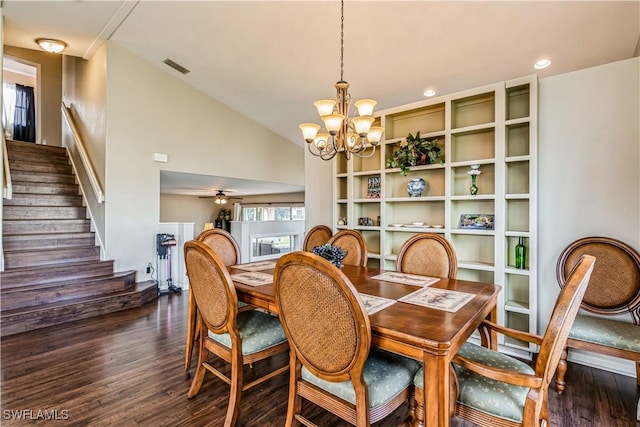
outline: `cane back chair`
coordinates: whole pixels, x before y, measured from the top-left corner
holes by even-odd
[[[578,315],[570,332],[567,342],[567,351],[564,352],[559,364],[556,377],[556,389],[559,394],[565,390],[566,359],[570,348],[584,350],[621,358],[635,362],[637,384],[640,385],[640,254],[628,245],[618,240],[606,237],[584,237],[573,242],[563,250],[558,260],[556,270],[558,283],[563,286],[572,267],[583,254],[593,255],[598,259],[588,288],[580,308],[599,316]],[[629,314],[631,322],[601,317],[620,315]]]
[[[199,241],[193,240],[186,243],[184,248],[187,271],[198,312],[199,327],[202,332],[199,342],[197,367],[187,397],[191,398],[198,395],[207,370],[231,386],[224,427],[235,426],[239,415],[241,396],[244,391],[288,370],[288,365],[276,367],[264,375],[245,384],[244,366],[287,351],[289,347],[278,318],[257,310],[250,310],[239,312],[237,296],[233,282],[221,258],[209,246]],[[232,366],[228,376],[209,363],[209,354],[214,354]]]
[[[357,292],[347,277],[330,262],[314,254],[306,252],[294,252],[284,256],[277,262],[274,279],[274,292],[281,322],[290,345],[290,383],[286,426],[296,425],[300,422],[308,426],[315,425],[302,414],[302,399],[308,400],[354,425],[367,426],[389,415],[408,399],[413,376],[420,365],[415,361],[380,350],[371,349],[371,329],[368,315]]]

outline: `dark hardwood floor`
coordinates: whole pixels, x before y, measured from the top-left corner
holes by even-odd
[[[0,345],[1,355],[1,426],[8,426],[182,426],[222,426],[229,387],[211,375],[207,376],[199,395],[189,401],[186,396],[191,378],[183,369],[186,308],[186,296],[176,295],[165,296],[143,307],[2,338]],[[555,426],[637,426],[635,419],[638,391],[634,379],[570,363],[567,377],[570,381],[564,395],[550,394],[551,423]],[[238,426],[283,426],[285,420],[288,376],[282,375],[244,393]],[[320,426],[343,426],[347,424],[317,408],[307,407],[308,411]],[[402,407],[377,426],[398,426],[406,411],[406,407]],[[472,425],[456,419],[453,426],[468,427]],[[267,364],[256,364],[254,370],[266,369]],[[47,415],[57,417],[57,421],[46,420]],[[283,359],[271,363],[287,361]]]

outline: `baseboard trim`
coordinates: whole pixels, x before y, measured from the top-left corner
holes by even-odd
[[[635,362],[628,360],[576,349],[569,349],[568,361],[623,375],[635,378],[636,375]]]

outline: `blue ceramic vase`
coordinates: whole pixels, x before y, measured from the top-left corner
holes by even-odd
[[[422,194],[425,188],[425,183],[424,179],[420,178],[417,178],[410,180],[407,186],[407,191],[409,196],[412,197],[420,197]]]

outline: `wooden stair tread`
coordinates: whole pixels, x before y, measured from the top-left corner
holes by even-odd
[[[80,284],[90,285],[91,283],[109,280],[117,280],[125,278],[133,274],[135,275],[135,270],[126,270],[128,271],[114,272],[110,274],[84,278],[50,280],[40,283],[8,288],[9,289],[0,288],[0,294],[2,295],[20,292],[37,290],[40,289],[46,289],[54,287],[69,286]]]
[[[0,283],[3,289],[19,286],[25,286],[31,284],[36,284],[46,280],[51,280],[50,278],[55,275],[60,280],[86,279],[99,276],[107,275],[113,273],[113,260],[91,261],[82,261],[26,267],[18,267],[7,269],[3,272],[0,272]]]
[[[4,318],[22,314],[34,313],[51,309],[65,307],[88,302],[97,302],[103,300],[107,300],[114,297],[124,295],[139,293],[146,291],[151,287],[157,288],[157,283],[154,281],[137,282],[134,287],[129,289],[108,294],[96,297],[95,296],[72,299],[36,306],[7,310],[3,310],[0,314],[0,318]]]
[[[11,240],[15,241],[20,240],[27,240],[50,239],[79,238],[86,237],[94,237],[95,232],[53,232],[49,233],[34,233],[30,234],[18,233],[3,233],[3,240]]]
[[[40,249],[34,248],[29,249],[24,249],[8,250],[4,250],[5,254],[9,252],[12,253],[21,253],[42,252],[50,252],[59,251],[62,249],[56,248],[44,248]],[[84,245],[82,246],[77,246],[70,248],[64,248],[65,250],[69,249],[80,250],[92,250],[99,249],[99,247],[92,245]]]
[[[14,186],[18,185],[41,186],[45,187],[48,186],[56,187],[57,186],[68,186],[79,187],[79,184],[75,182],[73,183],[60,183],[47,181],[41,182],[34,181],[28,180],[21,180],[12,178],[12,185]],[[74,177],[75,180],[75,175],[69,175]]]
[[[60,180],[66,180],[71,182],[75,182],[75,176],[72,170],[71,171],[51,170],[23,169],[19,169],[11,168],[12,181],[15,174],[18,181],[35,182],[49,182],[53,183],[60,182]]]
[[[39,266],[35,267],[25,267],[7,268],[2,272],[0,272],[0,278],[4,274],[10,273],[17,274],[21,274],[29,272],[36,271],[40,269],[47,269],[52,267],[50,266]],[[93,264],[100,263],[111,263],[114,261],[108,260],[107,260],[97,262],[93,261],[86,261],[70,262],[65,264],[65,267],[70,268],[79,268]]]

